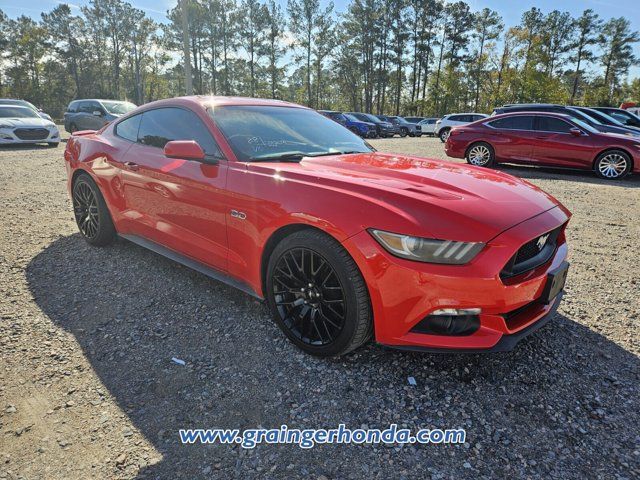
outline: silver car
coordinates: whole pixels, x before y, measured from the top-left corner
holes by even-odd
[[[17,105],[4,105],[0,104],[0,146],[5,145],[46,143],[54,147],[60,143],[60,136],[58,128],[52,121],[41,117],[38,112],[28,107]]]
[[[70,133],[80,130],[98,130],[108,123],[136,108],[135,104],[125,101],[94,99],[72,100],[64,114],[64,125],[66,130]]]

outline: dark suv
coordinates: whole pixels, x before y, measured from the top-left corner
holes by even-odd
[[[92,99],[84,99],[70,102],[64,115],[64,125],[66,130],[70,133],[80,130],[98,130],[108,123],[136,108],[135,104],[125,101]]]
[[[318,110],[319,113],[328,118],[342,125],[363,138],[375,138],[377,135],[376,127],[373,123],[361,121],[350,115],[335,111],[323,110]]]
[[[390,116],[386,118],[388,118],[392,123],[400,128],[400,136],[403,137],[407,135],[411,137],[421,137],[422,133],[422,128],[419,124],[409,122],[402,117],[396,116]]]
[[[370,122],[375,124],[378,137],[392,137],[396,134],[400,134],[399,128],[387,121],[384,121],[374,115],[365,113],[357,112],[345,112],[348,114],[364,122]]]
[[[568,115],[579,120],[586,123],[602,133],[609,133],[620,134],[629,136],[633,136],[637,133],[630,129],[621,126],[610,124],[606,124],[601,121],[595,116],[589,114],[588,110],[581,107],[572,107],[555,104],[512,104],[501,107],[495,108],[492,115],[506,113],[531,111],[557,113]]]

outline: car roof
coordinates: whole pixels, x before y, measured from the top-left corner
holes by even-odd
[[[6,107],[17,108],[22,108],[33,111],[32,110],[30,107],[22,105],[8,104],[3,104],[1,100],[0,101],[0,108]]]
[[[309,108],[296,104],[279,100],[254,98],[248,97],[195,95],[193,96],[186,96],[164,99],[144,104],[144,109],[155,108],[163,106],[179,105],[186,106],[216,107],[219,106],[276,106],[297,108],[310,110]]]
[[[562,113],[543,111],[538,111],[532,110],[530,111],[506,112],[489,117],[485,120],[491,121],[502,118],[507,118],[517,116],[528,116],[532,115],[547,116],[555,117],[564,119],[571,120],[572,116]]]
[[[535,106],[544,107],[563,107],[563,105],[550,103],[522,103],[520,104],[506,104],[498,108],[504,108],[525,107],[537,107]]]

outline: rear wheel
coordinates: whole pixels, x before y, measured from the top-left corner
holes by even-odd
[[[493,165],[495,161],[495,156],[493,148],[487,142],[477,142],[479,143],[472,144],[467,151],[466,155],[466,159],[469,164],[477,166],[489,167]]]
[[[445,128],[440,131],[439,136],[440,139],[444,144],[448,138],[450,134],[450,130],[449,128]]]
[[[611,150],[601,153],[596,160],[594,166],[595,173],[600,177],[606,179],[618,179],[623,177],[631,170],[631,160],[629,156],[626,152],[619,150]]]
[[[372,318],[368,292],[363,279],[354,261],[341,245],[330,236],[316,230],[304,230],[292,234],[280,242],[270,256],[267,268],[265,295],[276,323],[293,343],[305,352],[319,356],[335,356],[345,354],[364,344],[372,334]]]
[[[74,215],[80,232],[87,242],[95,246],[104,246],[109,244],[115,239],[116,231],[109,212],[103,197],[97,186],[91,178],[86,174],[82,174],[75,180],[72,191],[72,199],[74,211]]]
[[[76,124],[75,123],[71,123],[69,127],[69,133],[73,133],[79,130]]]

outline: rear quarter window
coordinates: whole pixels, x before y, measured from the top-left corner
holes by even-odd
[[[115,127],[115,133],[116,135],[132,142],[136,142],[138,137],[138,133],[142,114],[139,114],[128,118],[118,123]]]

